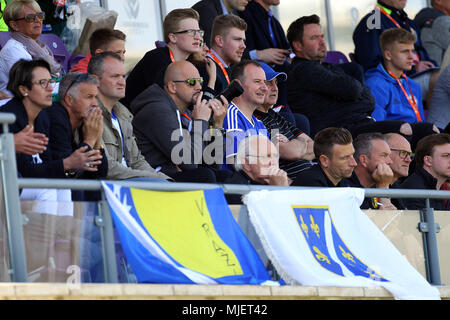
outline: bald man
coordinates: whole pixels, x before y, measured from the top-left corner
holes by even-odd
[[[399,134],[393,133],[385,134],[386,140],[388,144],[391,151],[390,158],[392,161],[389,165],[393,173],[393,179],[391,183],[389,188],[393,189],[400,188],[400,183],[402,182],[403,178],[408,177],[412,154],[411,146],[409,142],[406,138]],[[391,199],[392,204],[398,209],[406,209],[404,204],[403,199]]]
[[[208,130],[212,127],[220,128],[226,113],[227,100],[222,97],[222,101],[215,99],[207,100],[202,98],[202,84],[203,80],[195,66],[187,61],[179,61],[169,65],[164,75],[164,89],[156,84],[149,87],[136,97],[131,104],[130,109],[134,115],[133,126],[138,145],[145,158],[153,167],[158,168],[176,181],[183,182],[194,182],[213,183],[217,182],[214,162],[215,158],[209,157],[204,157],[207,144],[205,140],[209,140],[210,133],[221,135],[220,130]],[[194,106],[191,112],[190,106]]]
[[[241,140],[238,146],[234,166],[235,170],[232,176],[226,179],[223,183],[230,184],[245,184],[264,185],[285,186],[289,186],[289,180],[286,172],[279,167],[279,155],[277,147],[264,135],[250,135]],[[241,195],[226,195],[229,204],[236,204],[241,203]]]

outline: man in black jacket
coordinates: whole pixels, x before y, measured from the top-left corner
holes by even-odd
[[[293,51],[296,56],[293,60],[291,70],[288,74],[288,104],[293,111],[306,115],[310,121],[311,129],[310,133],[312,137],[319,131],[327,127],[346,127],[354,137],[360,133],[367,132],[400,132],[407,135],[412,135],[412,128],[408,123],[401,121],[381,121],[377,122],[370,116],[374,109],[374,99],[368,87],[355,77],[347,73],[357,73],[359,67],[353,63],[343,65],[334,65],[322,62],[327,52],[326,45],[318,16],[313,16],[302,17],[293,22],[288,29],[287,35]]]
[[[318,163],[310,168],[302,171],[298,174],[292,185],[295,186],[334,187],[348,187],[349,183],[347,179],[352,175],[353,171],[357,164],[353,156],[355,150],[352,143],[352,136],[348,129],[331,127],[322,130],[314,137],[314,153]]]
[[[418,142],[415,155],[416,167],[415,172],[408,177],[401,185],[401,189],[417,189],[440,190],[442,185],[450,179],[450,135],[446,133],[440,133],[427,136]],[[403,199],[407,209],[414,210],[419,210],[425,208],[425,199],[409,199]],[[449,201],[445,202],[440,199],[430,199],[430,206],[437,210],[449,210]]]
[[[55,102],[52,106],[42,111],[46,113],[50,119],[49,142],[49,147],[51,151],[51,155],[54,160],[63,159],[69,156],[76,150],[85,146],[87,151],[92,150],[96,150],[98,155],[102,157],[101,162],[97,167],[98,171],[75,171],[68,173],[68,177],[86,179],[99,179],[107,177],[108,163],[101,142],[103,130],[103,118],[101,110],[98,106],[97,99],[97,90],[98,81],[90,75],[76,72],[66,74],[60,83],[59,90],[59,102]],[[75,201],[87,201],[100,199],[100,192],[94,192],[72,191],[72,199]]]
[[[218,16],[221,15],[233,14],[238,11],[243,11],[248,3],[248,0],[200,0],[191,7],[198,12],[200,16],[199,24],[201,29],[205,31],[203,39],[209,48],[213,41],[211,41],[211,32],[214,19]]]

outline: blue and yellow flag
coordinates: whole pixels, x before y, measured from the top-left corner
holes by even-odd
[[[117,231],[126,257],[139,282],[154,283],[237,284],[261,284],[271,279],[256,252],[235,221],[225,199],[222,189],[176,192],[151,191],[124,187],[109,183],[103,183],[104,189]]]

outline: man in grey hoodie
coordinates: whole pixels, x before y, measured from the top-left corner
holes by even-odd
[[[221,144],[223,139],[221,126],[227,110],[228,101],[223,97],[221,102],[217,99],[206,100],[202,98],[202,80],[198,71],[192,63],[185,61],[171,63],[164,74],[164,89],[157,85],[150,86],[135,98],[130,105],[134,118],[132,123],[139,148],[148,162],[154,167],[160,167],[162,172],[180,182],[195,182],[214,183],[221,180],[216,174],[220,171],[215,169],[216,159],[222,160],[221,155],[223,148]],[[207,143],[214,135],[217,148],[207,148]],[[194,106],[191,112],[189,106]],[[212,117],[212,125],[209,124]]]

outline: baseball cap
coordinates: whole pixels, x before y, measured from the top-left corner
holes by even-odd
[[[266,76],[266,80],[269,81],[273,80],[274,78],[278,77],[278,81],[282,82],[287,80],[287,74],[283,72],[277,72],[273,70],[270,66],[263,62],[259,62],[264,71]]]

